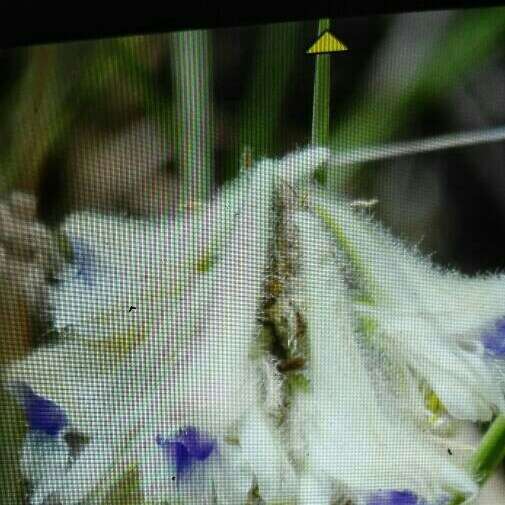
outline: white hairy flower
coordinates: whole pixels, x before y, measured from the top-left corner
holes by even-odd
[[[444,449],[438,446],[401,413],[392,409],[387,397],[382,396],[375,384],[356,331],[356,323],[352,300],[345,281],[345,261],[334,240],[322,221],[306,211],[298,215],[296,220],[300,233],[302,271],[298,280],[301,291],[296,295],[305,302],[308,339],[310,343],[309,360],[310,393],[299,393],[293,408],[291,421],[297,437],[302,433],[304,443],[301,454],[307,476],[302,485],[300,503],[308,505],[311,501],[310,494],[303,486],[313,487],[319,481],[321,490],[326,490],[326,497],[320,503],[331,504],[337,494],[347,494],[357,503],[369,503],[375,493],[382,490],[405,491],[433,503],[454,489],[470,497],[478,491],[476,484],[466,471],[454,465]]]
[[[329,154],[326,149],[310,148],[278,161],[267,160],[252,168],[200,212],[179,218],[173,223],[121,219],[88,213],[72,216],[63,227],[73,249],[73,260],[52,295],[52,311],[56,329],[64,329],[62,341],[43,349],[14,365],[7,373],[7,383],[27,412],[30,430],[25,443],[25,465],[38,467],[25,472],[35,486],[30,502],[37,504],[54,495],[64,504],[78,503],[90,496],[99,497],[126,469],[139,465],[146,497],[164,499],[173,495],[174,487],[159,485],[159,478],[171,480],[170,460],[157,469],[152,464],[170,445],[171,437],[184,437],[190,427],[222,446],[204,474],[214,490],[218,482],[223,504],[228,493],[222,483],[227,470],[232,473],[238,457],[248,471],[248,492],[255,482],[266,496],[275,496],[286,492],[272,476],[279,471],[278,462],[291,473],[280,442],[271,445],[276,438],[269,420],[260,412],[258,364],[250,362],[250,347],[258,332],[258,318],[271,233],[274,190],[287,181],[292,182],[311,174]],[[72,454],[64,436],[75,431],[88,439],[78,454]],[[33,441],[56,414],[57,426],[51,428],[52,445],[46,447]],[[271,472],[257,443],[269,448],[272,459]],[[226,440],[230,431],[241,440],[240,451]],[[44,465],[52,471],[50,478],[38,471]],[[205,485],[196,494],[209,492]],[[230,482],[230,496],[236,496]]]
[[[74,256],[51,293],[51,314],[61,339],[8,368],[6,384],[26,413],[28,429],[21,457],[24,474],[33,484],[32,505],[40,505],[51,495],[65,505],[102,501],[110,487],[127,471],[136,467],[145,499],[152,502],[240,504],[257,493],[265,503],[329,504],[349,498],[359,505],[393,505],[436,504],[455,491],[469,499],[478,491],[475,481],[425,428],[432,416],[468,421],[487,420],[505,408],[500,372],[505,354],[505,277],[493,276],[472,279],[437,268],[415,251],[406,247],[349,202],[317,191],[308,180],[318,166],[335,162],[327,149],[310,147],[277,160],[265,160],[245,171],[214,199],[168,221],[129,219],[86,212],[70,216],[62,228]],[[276,307],[286,322],[286,341],[298,341],[306,356],[297,356],[303,387],[297,387],[288,368],[282,372],[273,349],[258,344],[264,319],[267,287],[273,264],[285,262],[275,233],[289,233],[293,236],[293,264],[278,274],[284,298]],[[77,449],[69,440],[77,436],[84,440]]]
[[[368,300],[354,302],[354,308],[359,314],[369,317],[375,336],[369,336],[372,346],[377,345],[378,352],[386,352],[389,364],[393,367],[397,387],[408,395],[407,401],[414,405],[427,390],[434,392],[450,416],[456,419],[475,421],[489,421],[494,413],[505,411],[505,399],[502,379],[505,350],[505,333],[502,327],[505,310],[505,275],[491,275],[471,278],[452,271],[445,271],[434,265],[415,250],[407,247],[362,213],[354,211],[342,199],[331,203],[327,198],[314,198],[314,206],[326,213],[340,227],[348,245],[348,253],[355,256],[353,260],[363,271],[363,289],[368,290]],[[417,385],[420,394],[413,394],[412,383]]]

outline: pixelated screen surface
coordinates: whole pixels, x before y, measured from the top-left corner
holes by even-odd
[[[285,23],[59,43],[6,50],[0,54],[0,293],[0,504],[90,504],[407,505],[505,504],[505,253],[505,7]]]

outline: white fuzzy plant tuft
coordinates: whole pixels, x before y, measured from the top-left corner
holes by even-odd
[[[133,220],[88,213],[70,215],[63,228],[74,255],[51,294],[50,305],[59,340],[9,367],[3,380],[26,413],[28,431],[20,457],[25,477],[32,482],[31,504],[40,505],[53,498],[65,505],[102,502],[112,486],[133,468],[138,472],[141,492],[149,503],[201,503],[332,504],[347,500],[364,505],[441,504],[457,495],[464,502],[478,493],[478,480],[461,461],[450,458],[441,442],[450,435],[440,425],[489,420],[505,409],[503,374],[505,359],[505,278],[501,275],[473,278],[435,268],[429,261],[394,238],[354,203],[328,195],[310,183],[314,170],[395,155],[505,138],[504,128],[485,136],[470,134],[341,154],[312,145],[278,160],[263,160],[244,172],[211,201],[170,220]]]

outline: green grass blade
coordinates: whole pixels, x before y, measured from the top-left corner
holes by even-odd
[[[281,31],[276,25],[261,27],[259,35],[259,42],[255,52],[255,61],[251,69],[251,79],[240,112],[240,128],[239,143],[241,151],[246,145],[251,151],[251,156],[255,158],[272,153],[275,147],[276,133],[278,136],[282,109],[288,90],[289,81],[301,50],[301,44],[299,34],[299,24],[295,23],[284,24]]]
[[[209,31],[178,32],[170,38],[170,51],[174,96],[174,116],[173,135],[175,142],[175,152],[180,178],[180,190],[179,207],[183,208],[190,202],[207,199],[211,194],[214,169],[214,129],[212,85],[212,43]]]
[[[489,478],[505,458],[505,416],[502,415],[496,418],[484,436],[478,449],[471,461],[471,469],[477,480],[481,485]]]
[[[495,470],[505,460],[505,416],[501,415],[495,419],[484,436],[474,456],[471,458],[469,466],[479,485],[482,486],[492,475]],[[449,505],[458,505],[464,502],[464,497],[458,494],[453,499]]]
[[[322,54],[316,56],[313,103],[312,130],[312,144],[327,145],[329,140],[330,101],[330,55],[326,54]],[[330,19],[324,19],[319,21],[318,36],[330,29]]]

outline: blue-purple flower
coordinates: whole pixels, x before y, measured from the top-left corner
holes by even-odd
[[[38,431],[46,434],[52,437],[56,437],[68,424],[68,419],[64,409],[54,402],[35,393],[32,389],[27,386],[23,386],[22,398],[22,402],[25,412],[28,425],[30,430]]]
[[[487,354],[492,357],[499,358],[505,358],[505,318],[497,320],[493,328],[484,333],[484,335],[480,338],[486,350]]]
[[[45,494],[46,487],[57,481],[63,474],[71,460],[70,451],[64,437],[70,424],[69,417],[65,409],[56,402],[38,393],[29,385],[21,380],[10,384],[11,390],[24,411],[27,423],[28,431],[21,449],[20,460],[20,466],[23,476],[32,484],[34,492],[34,504],[38,499],[38,492]]]
[[[179,478],[186,473],[189,472],[194,465],[205,462],[216,449],[216,441],[198,431],[195,427],[189,426],[182,429],[174,436],[166,439],[159,435],[157,436],[156,441],[157,445],[164,449],[166,458],[175,465],[176,473],[176,477]]]
[[[387,491],[381,491],[375,494],[368,500],[367,505],[424,505],[427,503],[425,501],[417,497],[415,494],[408,490],[389,490]]]

